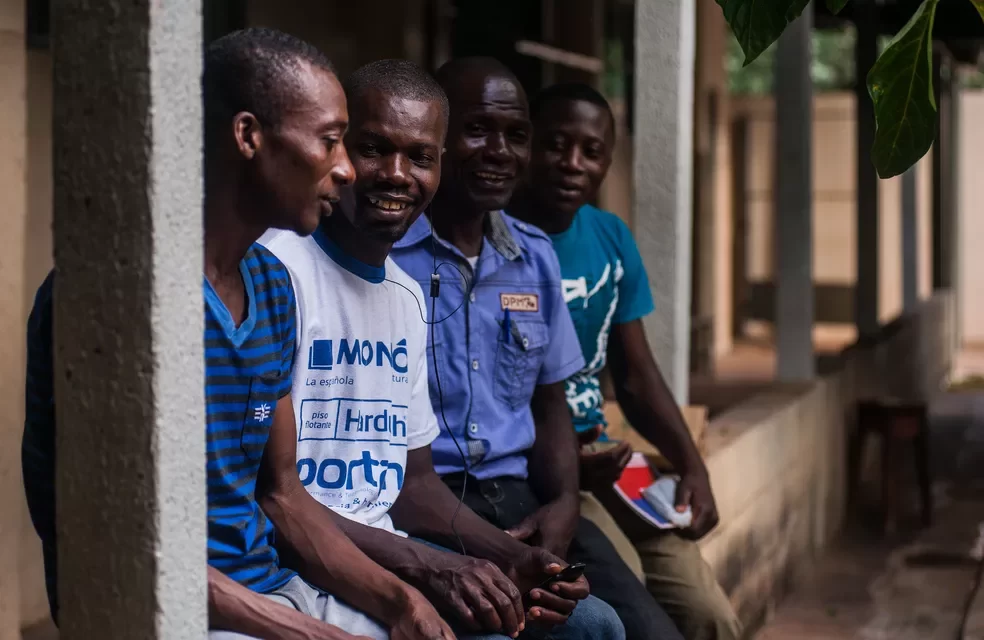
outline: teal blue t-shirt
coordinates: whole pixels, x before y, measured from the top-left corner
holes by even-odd
[[[606,423],[602,410],[603,401],[598,374],[606,366],[608,341],[612,326],[627,323],[643,317],[652,311],[654,306],[647,276],[637,246],[627,225],[615,215],[585,204],[577,212],[571,226],[565,232],[550,235],[561,266],[564,298],[573,320],[586,364],[585,368],[566,380],[566,396],[576,430],[581,432]]]

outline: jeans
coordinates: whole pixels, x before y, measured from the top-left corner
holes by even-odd
[[[570,562],[582,562],[586,564],[585,575],[591,586],[591,594],[611,606],[624,626],[625,636],[628,640],[684,640],[671,619],[621,558],[615,548],[600,529],[588,520],[580,518],[566,560]],[[541,506],[526,480],[506,477],[488,480],[469,478],[464,499],[465,504],[480,516],[500,528],[507,529],[515,526]],[[457,496],[461,494],[463,477],[460,473],[444,477],[445,482]],[[592,638],[602,637],[588,634]]]
[[[610,606],[592,595],[578,603],[565,625],[546,631],[530,627],[518,636],[520,640],[622,640],[626,638],[623,626]],[[474,640],[505,640],[507,636],[497,634],[477,636],[466,636],[454,629],[459,638],[470,638]],[[456,552],[422,539],[413,538],[418,542],[448,553]]]

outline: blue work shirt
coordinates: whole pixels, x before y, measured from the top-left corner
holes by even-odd
[[[468,461],[468,472],[479,479],[505,477],[527,478],[527,453],[536,438],[530,402],[536,386],[561,382],[585,366],[574,326],[563,297],[559,264],[549,237],[539,229],[499,212],[489,213],[481,250],[474,270],[459,250],[438,236],[433,238],[428,218],[420,217],[402,240],[395,244],[390,256],[423,288],[426,313],[434,324],[428,332],[427,360],[431,400],[442,431],[432,445],[435,468],[440,475],[465,471],[462,456],[447,429],[452,432]],[[441,288],[432,314],[429,293],[436,262]]]

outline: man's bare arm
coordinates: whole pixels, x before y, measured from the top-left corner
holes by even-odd
[[[536,431],[535,441],[529,456],[529,483],[544,506],[509,532],[512,536],[541,545],[558,556],[565,557],[576,528],[579,515],[579,455],[577,438],[567,405],[563,381],[553,384],[537,386],[531,405]]]
[[[694,518],[692,526],[684,531],[685,535],[700,538],[717,525],[718,515],[707,471],[677,403],[667,385],[652,354],[641,319],[613,326],[608,349],[608,360],[618,402],[630,424],[669,460],[681,477],[678,487],[677,503],[681,508],[689,505],[693,507]]]
[[[286,564],[295,568],[303,578],[330,593],[343,595],[346,602],[383,623],[392,630],[399,629],[405,638],[455,638],[451,631],[423,595],[371,560],[338,528],[330,511],[309,495],[300,482],[296,465],[296,431],[290,394],[278,402],[269,439],[261,466],[257,494],[260,504],[277,529],[278,543]]]
[[[308,640],[313,637],[329,640],[357,640],[355,636],[274,601],[241,585],[210,565],[208,569],[208,587],[209,629],[230,631],[264,639],[277,640]]]

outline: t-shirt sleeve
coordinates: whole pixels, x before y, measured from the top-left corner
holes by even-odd
[[[37,291],[33,308],[29,317],[27,331],[28,350],[25,394],[26,412],[22,453],[23,479],[31,520],[42,542],[47,593],[53,618],[57,619],[57,557],[55,523],[55,412],[53,381],[53,340],[52,329],[53,271]]]
[[[284,271],[286,275],[287,309],[283,316],[283,322],[282,333],[283,337],[281,373],[282,383],[278,397],[282,398],[291,392],[292,384],[292,374],[297,340],[298,312],[298,305],[289,273],[285,267]]]
[[[613,215],[611,218],[617,226],[616,238],[618,239],[622,273],[618,283],[619,298],[613,319],[614,324],[624,324],[642,318],[653,311],[654,304],[646,271],[638,248],[630,230],[622,221]]]
[[[545,291],[550,306],[545,306],[550,337],[545,358],[537,379],[537,385],[552,384],[564,380],[584,368],[585,362],[573,322],[563,297],[559,262],[555,253],[551,249],[546,256],[546,275],[550,285]]]
[[[416,350],[414,363],[410,368],[413,376],[411,398],[408,412],[407,438],[408,450],[414,450],[430,445],[439,434],[439,427],[430,398],[428,376],[431,353],[427,346],[427,334],[429,325],[416,321],[407,310],[404,320],[410,320],[415,328],[416,335],[413,344]],[[418,285],[416,293],[418,299],[424,299]],[[423,304],[421,311],[426,319],[427,312]],[[413,309],[413,314],[418,313],[417,309]]]

